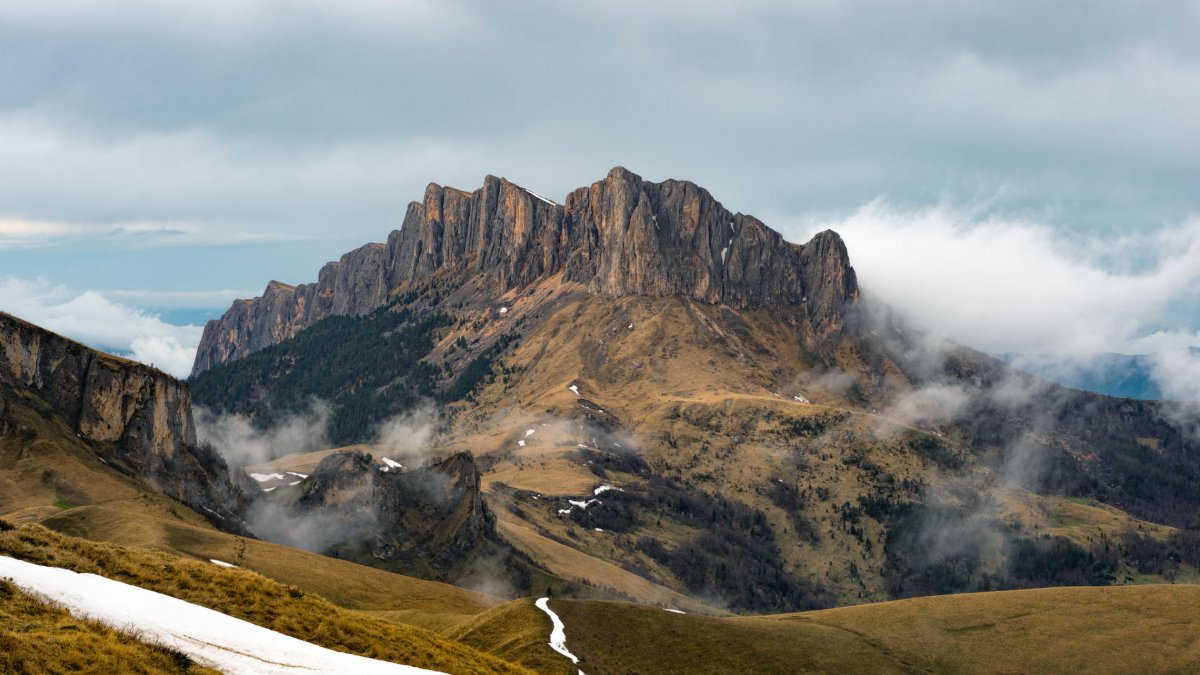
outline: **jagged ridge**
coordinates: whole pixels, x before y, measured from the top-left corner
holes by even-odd
[[[822,232],[805,245],[793,244],[752,216],[730,213],[705,190],[688,181],[649,182],[619,166],[603,180],[572,192],[562,206],[501,178],[487,176],[482,187],[471,193],[430,183],[421,202],[410,203],[402,228],[390,234],[386,245],[372,242],[323,267],[315,284],[292,286],[272,280],[260,298],[237,301],[221,318],[207,323],[197,354],[193,374],[275,344],[330,315],[362,315],[385,304],[391,296],[435,275],[450,274],[461,284],[475,278],[499,294],[557,275],[592,293],[607,295],[687,296],[705,302],[739,307],[795,307],[794,318],[805,335],[820,339],[840,330],[846,306],[857,301],[857,282],[842,239],[833,231]]]

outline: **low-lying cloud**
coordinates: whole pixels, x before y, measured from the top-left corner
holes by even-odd
[[[1145,234],[1104,237],[1073,235],[1033,219],[1011,219],[978,215],[978,210],[940,206],[905,211],[877,200],[841,221],[820,223],[817,227],[834,229],[844,237],[863,288],[922,327],[969,346],[993,353],[1037,353],[1077,359],[1104,352],[1135,354],[1178,349],[1200,344],[1195,308],[1200,307],[1200,218]],[[1164,384],[1164,389],[1195,396],[1194,388]],[[1164,377],[1173,374],[1168,367],[1158,371]]]
[[[327,432],[332,413],[329,403],[314,399],[306,410],[283,418],[269,428],[259,430],[249,417],[234,414],[217,415],[200,406],[195,408],[194,415],[199,439],[214,446],[231,466],[238,467],[266,462],[284,455],[322,450],[329,447]]]
[[[147,312],[115,302],[96,291],[75,292],[43,279],[29,280],[10,276],[0,279],[0,309],[13,315],[101,350],[110,352],[154,366],[176,377],[186,377],[190,372],[202,330],[200,326],[180,326],[167,323]]]

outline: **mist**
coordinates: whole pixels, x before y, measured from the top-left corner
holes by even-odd
[[[197,405],[193,411],[198,439],[214,446],[230,466],[239,467],[263,463],[288,454],[316,451],[330,447],[327,434],[332,411],[328,403],[314,398],[305,411],[286,416],[265,430],[257,428],[249,417],[236,414],[219,415]]]

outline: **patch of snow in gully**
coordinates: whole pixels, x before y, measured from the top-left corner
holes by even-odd
[[[570,659],[573,663],[578,664],[579,658],[566,648],[565,625],[556,613],[548,607],[548,597],[539,598],[535,603],[536,606],[550,617],[553,627],[548,645],[557,652]],[[584,675],[580,669],[579,675]]]
[[[117,629],[131,629],[158,643],[186,654],[200,664],[233,674],[312,675],[354,673],[363,675],[428,673],[435,672],[333,651],[179,599],[91,574],[80,574],[69,570],[41,566],[0,555],[0,577],[8,578],[24,591],[36,594],[64,607],[75,616],[94,620]]]

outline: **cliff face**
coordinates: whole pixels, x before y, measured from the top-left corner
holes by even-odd
[[[0,381],[31,390],[67,421],[82,439],[111,444],[110,463],[151,484],[165,494],[186,504],[231,530],[240,530],[236,513],[245,505],[243,492],[230,481],[223,459],[198,445],[191,410],[191,399],[187,385],[149,366],[104,354],[6,314],[0,313]]]
[[[738,307],[788,307],[810,337],[822,338],[840,329],[845,309],[857,299],[857,284],[844,244],[835,232],[822,232],[806,245],[791,244],[752,216],[731,213],[703,189],[688,181],[649,182],[618,166],[603,180],[572,192],[561,206],[503,179],[488,176],[481,188],[471,193],[430,184],[421,202],[410,204],[403,225],[382,244],[368,244],[323,267],[316,283],[293,287],[272,281],[261,298],[237,301],[223,317],[206,325],[193,373],[241,357],[292,336],[321,319],[336,314],[362,315],[386,303],[389,295],[440,274],[463,283],[477,278],[500,294],[561,273],[562,279],[603,295],[685,296],[709,303]]]

